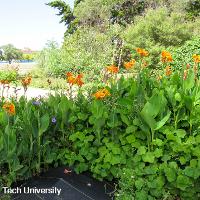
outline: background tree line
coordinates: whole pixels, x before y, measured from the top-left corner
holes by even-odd
[[[148,49],[151,53],[148,62],[149,66],[153,68],[157,67],[159,62],[158,56],[161,50],[166,49],[171,49],[175,52],[184,45],[187,41],[194,40],[200,34],[200,0],[111,0],[75,0],[73,10],[65,1],[59,0],[48,3],[47,5],[58,10],[58,14],[61,18],[60,22],[66,24],[66,31],[64,35],[64,41],[61,49],[55,44],[48,44],[38,57],[40,65],[50,74],[58,76],[62,75],[67,70],[90,71],[92,79],[98,78],[97,72],[107,65],[114,64],[122,66],[124,62],[129,60],[131,55],[134,55],[133,48],[140,47]]]

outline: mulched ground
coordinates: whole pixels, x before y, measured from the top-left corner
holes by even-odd
[[[110,200],[114,199],[115,184],[105,181],[101,182],[91,177],[90,173],[84,173],[77,175],[72,171],[68,169],[66,171],[65,167],[61,167],[54,169],[50,169],[46,172],[42,174],[38,177],[34,177],[21,184],[16,184],[11,188],[19,187],[23,190],[21,194],[16,194],[12,195],[12,200],[42,200],[40,199],[47,200]],[[39,188],[50,189],[61,189],[60,195],[57,193],[49,193],[41,194],[43,193],[33,194],[24,194],[24,187],[27,192],[27,188],[34,188],[41,189]]]

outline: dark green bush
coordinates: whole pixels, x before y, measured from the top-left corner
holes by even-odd
[[[130,25],[126,32],[125,30],[124,36],[128,46],[132,49],[139,47],[148,49],[150,53],[150,64],[153,68],[159,61],[159,55],[161,51],[169,47],[178,47],[184,44],[188,40],[192,38],[192,31],[194,27],[194,24],[187,23],[184,19],[184,16],[180,13],[171,13],[165,8],[161,8],[156,10],[149,10],[145,16],[138,17],[133,25]]]

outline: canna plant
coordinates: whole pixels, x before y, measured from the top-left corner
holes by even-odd
[[[83,78],[81,74],[75,76],[71,73],[67,73],[67,81],[71,90],[67,97],[64,93],[52,95],[47,99],[34,99],[28,100],[24,97],[10,101],[2,100],[0,114],[0,180],[8,185],[17,180],[27,178],[33,175],[38,174],[50,166],[69,165],[78,173],[85,171],[90,171],[96,179],[119,179],[118,199],[158,199],[177,198],[194,200],[199,198],[200,164],[199,144],[200,140],[199,133],[200,113],[200,93],[198,73],[199,57],[195,54],[194,61],[194,66],[185,66],[181,71],[171,66],[174,59],[170,52],[161,52],[162,70],[159,75],[152,73],[145,62],[149,52],[143,49],[136,49],[140,60],[132,60],[123,64],[127,70],[133,69],[137,71],[137,76],[126,78],[125,76],[117,77],[120,70],[117,66],[110,66],[105,69],[111,76],[109,84],[103,83],[93,87],[86,95],[81,88],[83,84]],[[75,85],[79,87],[78,94],[73,96]]]

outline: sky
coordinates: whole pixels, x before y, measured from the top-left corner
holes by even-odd
[[[55,14],[59,12],[57,10],[46,5],[44,5],[52,0],[0,0],[0,46],[7,44],[13,44],[16,48],[22,49],[25,47],[31,48],[33,50],[41,50],[45,45],[48,40],[52,40],[57,41],[60,45],[63,40],[63,36],[66,29],[65,25],[59,23],[61,17]],[[72,8],[74,0],[65,0]]]

